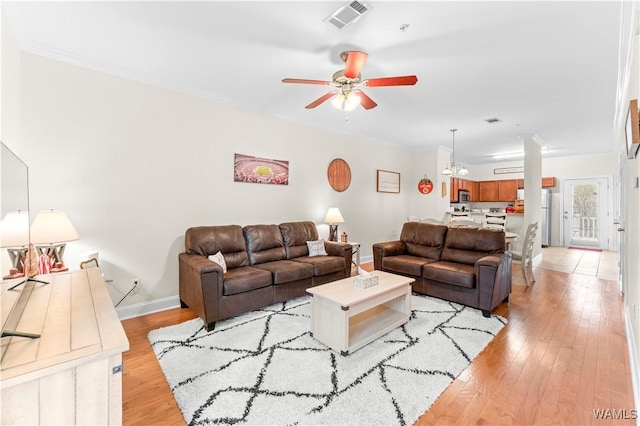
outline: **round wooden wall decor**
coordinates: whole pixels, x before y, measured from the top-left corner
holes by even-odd
[[[346,161],[342,159],[338,158],[333,160],[332,160],[328,168],[327,176],[330,184],[333,189],[338,192],[342,192],[346,190],[349,186],[351,181],[351,173],[350,168]]]

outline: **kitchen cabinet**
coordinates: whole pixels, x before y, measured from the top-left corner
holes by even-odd
[[[451,177],[450,180],[450,202],[456,203],[458,200],[459,178]]]
[[[556,181],[555,177],[543,177],[542,180],[542,188],[546,188],[555,187],[556,183]]]
[[[554,177],[542,177],[541,183],[541,187],[544,188],[556,187],[556,178]],[[517,188],[519,189],[523,189],[524,187],[524,179],[517,179]]]
[[[470,202],[475,202],[479,201],[479,182],[475,181],[468,181],[470,187],[469,191],[470,195]]]
[[[478,182],[478,197],[477,201],[484,202],[511,202],[515,201],[516,197],[518,183],[516,179],[512,179],[508,180],[482,181]]]
[[[498,188],[497,181],[479,181],[478,184],[478,201],[482,202],[497,201],[498,195]]]
[[[450,180],[450,190],[451,188],[450,197],[450,202],[459,202],[458,190],[465,190],[469,192],[470,197],[470,201],[477,201],[477,182],[465,179],[452,177]]]
[[[498,194],[497,201],[510,202],[515,202],[517,195],[517,189],[518,183],[516,179],[511,179],[507,180],[501,180],[497,181],[498,187]]]

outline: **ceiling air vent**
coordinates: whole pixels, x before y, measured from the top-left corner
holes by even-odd
[[[323,20],[336,28],[341,29],[345,27],[345,26],[354,22],[371,8],[371,6],[363,2],[353,1],[343,5]]]

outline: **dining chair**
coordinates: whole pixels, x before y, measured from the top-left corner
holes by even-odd
[[[520,260],[522,273],[526,287],[528,286],[533,282],[535,282],[535,277],[533,273],[533,268],[532,264],[533,258],[532,254],[535,243],[535,239],[538,229],[538,222],[535,222],[528,225],[524,240],[521,254],[513,253],[513,260]],[[529,269],[530,271],[530,278],[529,275]]]
[[[465,211],[455,211],[450,213],[452,219],[453,218],[461,218],[459,217],[465,218],[463,217],[469,218],[469,212]]]
[[[419,220],[424,223],[439,224],[443,224],[443,221],[431,218],[424,218]]]
[[[462,227],[476,228],[480,228],[482,225],[481,223],[470,220],[452,220],[449,225],[451,228]]]
[[[500,212],[486,212],[484,219],[484,227],[487,228],[497,229],[505,231],[506,229],[507,214]]]
[[[86,269],[94,267],[99,267],[98,259],[97,259],[94,257],[91,258],[84,261],[80,262],[80,268],[82,269]]]

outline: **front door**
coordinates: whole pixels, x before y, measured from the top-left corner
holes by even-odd
[[[608,249],[608,217],[607,213],[608,187],[608,178],[588,178],[586,179],[565,179],[563,188],[564,198],[563,202],[564,210],[563,218],[564,222],[564,246]]]

